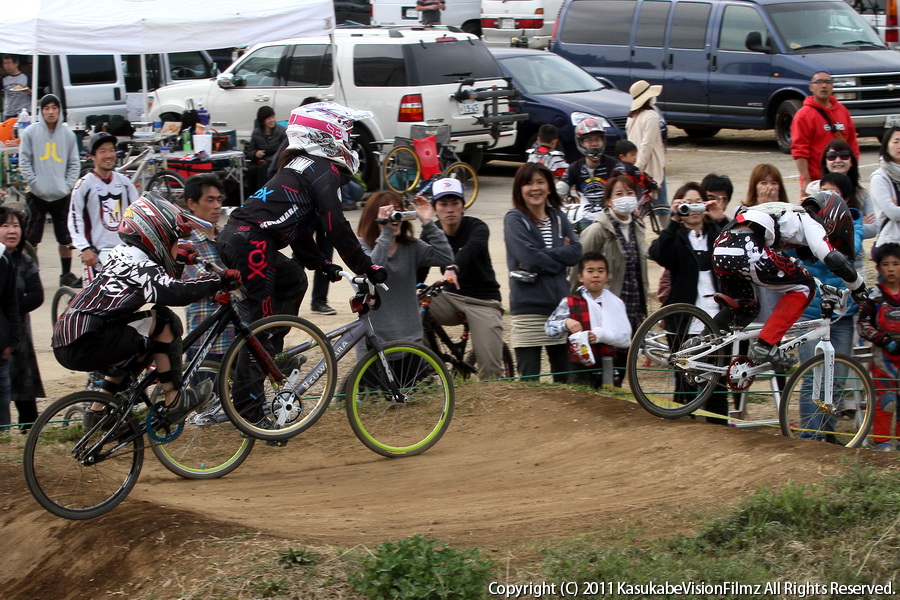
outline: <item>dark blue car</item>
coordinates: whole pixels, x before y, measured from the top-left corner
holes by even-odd
[[[486,159],[525,160],[525,151],[534,145],[540,125],[550,123],[559,128],[561,144],[558,148],[564,151],[570,162],[581,156],[574,142],[574,126],[589,114],[605,125],[607,138],[606,153],[612,155],[615,142],[626,137],[625,125],[631,102],[629,95],[597,80],[587,72],[560,56],[544,51],[515,48],[489,48],[498,61],[505,75],[512,77],[512,82],[521,93],[524,101],[521,109],[528,113],[530,119],[518,123],[517,143],[510,147],[488,151]]]

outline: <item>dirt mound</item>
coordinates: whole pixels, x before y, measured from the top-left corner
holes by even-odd
[[[651,416],[633,403],[560,387],[510,383],[474,383],[457,389],[457,411],[449,431],[436,447],[419,457],[392,460],[376,456],[355,440],[342,410],[329,411],[317,425],[281,449],[258,444],[245,464],[233,473],[216,481],[182,481],[162,468],[148,452],[141,478],[132,494],[110,514],[92,521],[72,522],[56,518],[39,507],[25,488],[19,456],[7,448],[0,455],[0,536],[8,550],[0,568],[0,598],[88,598],[163,583],[175,564],[197,561],[196,577],[205,575],[211,550],[203,541],[253,531],[310,544],[369,545],[422,532],[457,544],[494,548],[525,541],[607,529],[611,523],[641,518],[651,522],[659,515],[685,508],[719,508],[761,485],[777,486],[789,480],[815,481],[840,471],[846,453],[880,462],[890,457],[783,439],[775,429],[733,429],[686,420],[666,421]]]

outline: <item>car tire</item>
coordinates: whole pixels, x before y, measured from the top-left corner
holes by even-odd
[[[357,126],[352,144],[352,149],[358,153],[360,162],[359,173],[369,190],[375,190],[379,188],[380,184],[378,161],[371,143],[374,139],[370,133],[364,128]]]
[[[802,102],[797,99],[790,99],[782,102],[777,109],[775,115],[774,129],[777,143],[781,151],[786,154],[790,154],[792,141],[791,134],[791,124],[796,113],[802,106]]]

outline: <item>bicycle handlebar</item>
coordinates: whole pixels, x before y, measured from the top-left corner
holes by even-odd
[[[445,280],[434,283],[430,285],[420,284],[416,295],[420,298],[427,296],[430,297],[435,297],[447,290],[452,290],[457,288],[452,282]]]
[[[390,288],[384,283],[375,284],[364,275],[357,275],[353,273],[341,270],[338,274],[349,282],[353,288],[354,292],[358,293],[364,284],[370,294],[375,292],[375,286],[379,287],[386,292]]]

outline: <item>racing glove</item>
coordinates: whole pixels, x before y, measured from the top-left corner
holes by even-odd
[[[236,290],[240,287],[242,280],[240,272],[234,269],[225,269],[220,275],[221,283],[224,289]]]
[[[181,244],[178,244],[178,248],[176,256],[176,261],[181,264],[188,265],[196,265],[199,257],[199,253],[193,245],[185,243]]]
[[[341,266],[327,260],[324,265],[318,269],[319,271],[328,278],[329,281],[333,283],[340,281],[341,277],[340,272],[343,268]]]
[[[388,278],[388,274],[385,268],[379,265],[373,265],[366,270],[365,275],[372,283],[378,284],[386,282]]]

